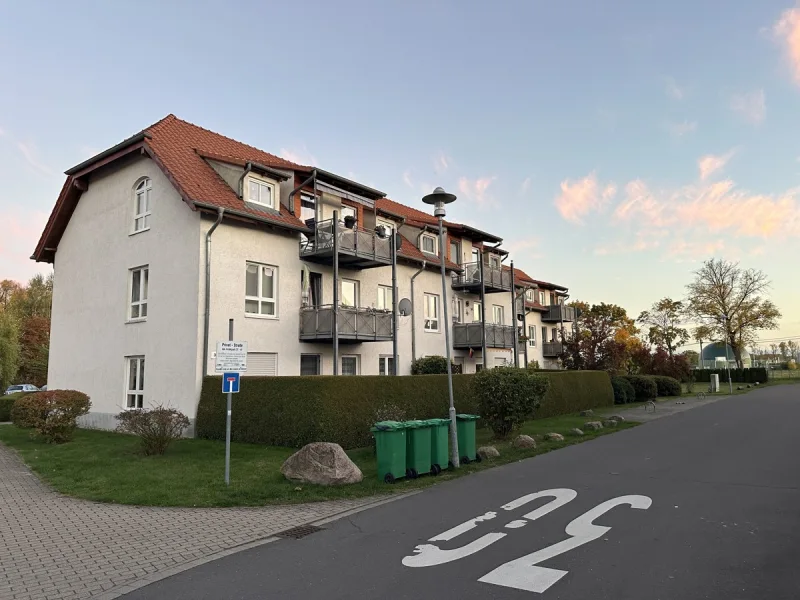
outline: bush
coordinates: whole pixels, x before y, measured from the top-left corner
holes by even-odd
[[[768,376],[767,369],[762,367],[755,368],[735,369],[730,370],[732,381],[735,383],[753,383],[757,382],[762,383],[768,381]],[[720,382],[727,381],[727,369],[695,369],[693,372],[697,382],[704,383],[709,383],[712,374],[719,374]]]
[[[690,373],[686,381],[686,387],[687,391],[689,394],[693,393],[695,386],[696,380],[693,374],[694,373]]]
[[[447,359],[442,356],[428,356],[417,359],[412,364],[411,371],[412,375],[422,375],[445,374],[447,373]]]
[[[0,422],[11,421],[11,414],[15,401],[29,394],[29,392],[17,392],[12,394],[0,396]]]
[[[540,364],[539,364],[538,360],[531,360],[533,361],[529,361],[526,367],[529,371],[536,371],[541,370]]]
[[[651,379],[656,383],[658,396],[660,397],[673,396],[682,396],[682,391],[681,385],[678,380],[671,377],[663,376],[651,376]]]
[[[305,377],[248,377],[237,396],[232,416],[232,437],[234,441],[296,448],[315,441],[336,442],[346,449],[369,446],[373,441],[369,429],[380,417],[393,416],[409,419],[423,419],[447,416],[449,403],[446,376],[441,375],[390,377],[378,376],[340,377],[327,376]],[[614,405],[609,375],[605,372],[579,371],[538,372],[552,383],[535,416],[540,418],[572,413],[588,409]],[[219,392],[222,383],[219,377],[210,376],[204,379],[196,420],[196,435],[200,438],[225,440],[226,398]],[[479,414],[471,383],[475,375],[455,375],[453,379],[455,405],[458,412]]]
[[[612,377],[611,380],[614,396],[614,404],[625,404],[634,402],[636,398],[636,394],[635,390],[629,381],[623,377]]]
[[[159,405],[151,409],[137,409],[123,411],[115,417],[120,422],[116,428],[117,432],[132,434],[140,437],[144,455],[163,455],[172,441],[179,438],[190,425],[188,417],[179,411]]]
[[[527,419],[532,418],[535,410],[539,405],[549,387],[549,380],[543,376],[531,374],[522,369],[511,367],[482,370],[473,377],[473,392],[477,398],[479,413],[498,439],[504,439]]]
[[[646,376],[633,375],[625,377],[634,389],[636,401],[646,401],[655,399],[658,395],[658,390],[656,382],[651,378]]]
[[[91,405],[89,397],[81,392],[70,390],[54,390],[42,392],[36,392],[17,400],[12,411],[12,418],[17,426],[35,428],[35,434],[41,435],[48,443],[63,443],[71,440],[74,430],[77,426],[77,418],[88,413]]]

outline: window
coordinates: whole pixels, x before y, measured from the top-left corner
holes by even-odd
[[[454,323],[463,323],[464,317],[464,303],[463,299],[459,298],[454,298],[453,319]]]
[[[316,200],[313,196],[305,194],[301,194],[301,220],[305,222],[307,220],[316,218]]]
[[[130,270],[130,288],[131,292],[130,297],[131,298],[129,320],[142,320],[146,319],[148,312],[148,291],[149,269],[148,265]]]
[[[246,262],[246,271],[245,313],[252,316],[277,317],[277,267]]]
[[[545,293],[542,291],[540,291],[539,294],[539,304],[543,306],[545,305]]]
[[[427,294],[424,295],[424,327],[425,331],[438,332],[439,330],[439,295]]]
[[[496,368],[508,366],[509,362],[506,358],[500,357],[495,357],[494,360],[494,364],[493,368],[497,369]]]
[[[130,409],[143,408],[144,392],[145,356],[132,356],[126,358],[127,366],[126,407]]]
[[[394,357],[390,355],[381,355],[379,358],[379,375],[395,375],[394,366]]]
[[[535,300],[534,295],[534,291],[529,289],[525,293],[525,297],[528,302],[534,302]]]
[[[554,326],[551,330],[551,341],[555,343],[558,339],[558,329]]]
[[[300,376],[315,376],[321,374],[320,363],[320,355],[316,354],[301,354],[301,369]]]
[[[243,376],[278,376],[278,354],[273,352],[247,352],[247,371],[241,374]]]
[[[473,322],[479,322],[482,320],[482,316],[481,303],[479,302],[473,302]]]
[[[421,237],[421,250],[426,253],[437,255],[437,239],[434,235],[423,234]]]
[[[547,328],[546,326],[542,326],[541,330],[542,334],[542,340],[543,344],[546,343],[547,343]]]
[[[353,280],[343,279],[341,281],[341,291],[340,304],[343,306],[354,307],[358,307],[358,282]]]
[[[489,258],[489,264],[491,268],[499,269],[500,267],[500,257],[499,257],[495,255],[490,255]]]
[[[492,309],[492,313],[493,323],[499,325],[503,324],[504,311],[504,307],[497,305],[493,305]]]
[[[376,228],[381,227],[385,228],[386,236],[388,238],[395,231],[396,225],[393,221],[386,220],[378,218],[376,221]]]
[[[483,363],[479,362],[480,363],[476,363],[475,368],[476,366],[476,373],[482,371],[483,369]]]
[[[471,258],[473,263],[478,263],[480,260],[480,250],[477,248],[473,247],[471,253]]]
[[[379,284],[378,289],[377,308],[381,310],[393,310],[393,300],[392,287],[388,286],[380,285]]]
[[[357,220],[357,209],[350,206],[342,205],[340,213],[342,221],[346,217],[352,217]]]
[[[343,355],[341,358],[341,374],[347,376],[354,376],[359,374],[359,355]]]
[[[248,189],[248,201],[254,203],[271,208],[275,208],[274,201],[274,185],[251,177],[249,180]]]
[[[530,347],[536,347],[536,330],[535,326],[529,326],[528,331],[528,343]]]
[[[458,241],[450,241],[450,260],[455,263],[461,265],[461,260],[460,245]]]
[[[146,178],[136,185],[134,193],[134,225],[133,232],[135,233],[149,229],[151,210],[151,194],[152,186],[150,178]]]
[[[557,303],[556,298],[556,294],[553,292],[551,292],[550,295],[550,304],[552,305],[556,305]]]

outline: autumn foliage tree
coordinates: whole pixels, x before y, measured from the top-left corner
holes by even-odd
[[[647,328],[648,341],[658,347],[664,347],[670,356],[674,356],[676,349],[686,343],[690,337],[689,332],[682,326],[686,317],[684,303],[667,297],[660,300],[652,305],[651,310],[642,312],[636,321]]]
[[[631,340],[636,333],[635,323],[627,314],[624,308],[617,305],[603,303],[589,306],[586,302],[576,302],[572,305],[579,309],[579,316],[576,321],[576,333],[565,341],[565,352],[562,358],[565,368],[572,369],[623,371],[630,352]]]

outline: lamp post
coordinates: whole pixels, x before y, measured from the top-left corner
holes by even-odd
[[[724,341],[726,348],[726,364],[728,373],[729,385],[729,389],[731,395],[732,393],[732,382],[730,368],[729,352],[728,331],[727,327],[728,319],[727,315],[723,313],[724,331],[725,337]]]
[[[446,214],[445,205],[454,202],[456,198],[455,194],[446,193],[442,187],[438,187],[431,193],[422,198],[423,202],[434,206],[434,216],[438,218],[439,232],[439,255],[441,270],[442,292],[442,302],[446,352],[448,388],[449,399],[450,437],[450,460],[454,468],[459,468],[460,464],[459,459],[457,432],[456,413],[454,405],[451,360],[450,333],[450,325],[448,315],[447,290],[445,259],[445,247],[443,219]]]

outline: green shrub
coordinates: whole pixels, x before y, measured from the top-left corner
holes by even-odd
[[[29,392],[17,392],[12,394],[0,396],[0,422],[11,421],[11,414],[15,401],[29,394]]]
[[[636,401],[646,401],[655,399],[658,395],[658,388],[656,382],[651,378],[646,376],[633,375],[625,377],[634,389]]]
[[[695,377],[693,373],[690,373],[686,381],[686,389],[689,394],[693,393],[695,386],[696,381]]]
[[[21,427],[31,427],[35,429],[35,434],[42,437],[49,443],[63,443],[71,440],[73,432],[77,425],[77,418],[88,413],[91,405],[89,397],[81,392],[70,390],[53,390],[42,392],[36,392],[16,401],[12,413],[12,420]]]
[[[655,375],[657,376],[649,376],[656,384],[657,388],[657,393],[659,397],[676,396],[682,396],[682,390],[681,385],[678,380],[671,377]]]
[[[484,370],[475,375],[472,382],[473,394],[477,397],[479,414],[492,430],[496,438],[504,439],[527,419],[532,418],[535,410],[539,405],[549,387],[549,380],[543,376],[531,374],[525,370],[514,367],[503,367]]]
[[[234,441],[278,446],[299,447],[313,441],[326,441],[338,443],[346,449],[368,446],[373,442],[369,427],[384,416],[396,416],[405,419],[422,419],[448,416],[447,376],[441,375],[391,377],[379,376],[339,377],[327,376],[305,377],[249,377],[243,380],[241,390],[234,399],[232,418],[232,437]],[[550,381],[550,387],[536,413],[537,419],[571,413],[587,409],[613,405],[613,394],[608,374],[604,372],[578,371],[539,372]],[[201,438],[225,440],[226,401],[221,389],[221,377],[207,377],[204,381],[196,418],[196,435]],[[458,412],[480,414],[470,385],[475,375],[455,375],[453,379],[455,405]]]
[[[540,364],[539,364],[538,360],[531,360],[533,361],[529,361],[526,368],[530,371],[536,371],[541,370]]]
[[[447,373],[447,359],[442,356],[433,355],[420,358],[416,360],[412,363],[411,370],[412,375],[422,375],[445,374]]]
[[[635,390],[629,381],[623,377],[616,376],[611,378],[611,383],[614,395],[614,404],[625,404],[634,402],[636,398],[636,394]]]
[[[115,417],[120,422],[116,428],[118,432],[136,435],[141,439],[142,450],[145,455],[163,455],[172,441],[179,438],[190,425],[188,417],[179,411],[159,405],[151,409],[137,409],[123,411]]]
[[[768,373],[766,368],[760,367],[756,368],[736,369],[730,369],[732,381],[735,383],[756,383],[754,382],[765,383],[768,379]],[[709,383],[712,374],[719,374],[720,382],[725,381],[727,382],[728,376],[726,369],[695,369],[693,372],[697,382],[704,383]]]

